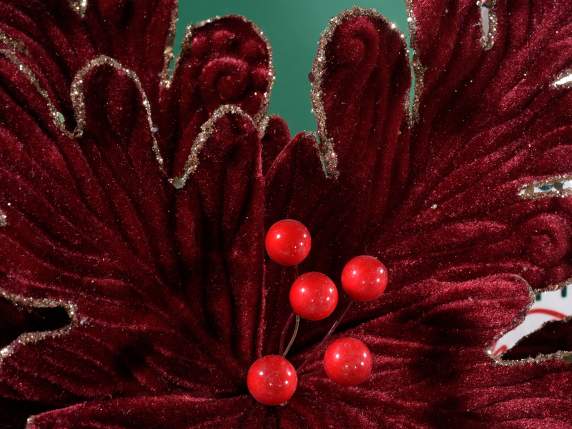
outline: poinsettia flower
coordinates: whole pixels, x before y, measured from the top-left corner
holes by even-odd
[[[0,273],[1,305],[0,404],[2,427],[56,428],[323,427],[429,427],[433,426],[564,427],[572,420],[571,369],[558,355],[521,362],[495,361],[485,353],[497,338],[520,323],[531,300],[530,291],[561,284],[572,276],[571,254],[572,215],[566,173],[572,173],[572,94],[569,77],[572,64],[572,2],[555,0],[476,2],[472,0],[410,0],[416,86],[414,107],[409,109],[410,63],[404,37],[373,10],[352,9],[335,18],[322,37],[311,78],[319,136],[303,133],[292,139],[282,119],[265,117],[272,76],[271,51],[259,30],[241,17],[225,17],[191,28],[171,79],[168,66],[177,4],[175,0],[116,1],[0,0]],[[269,407],[257,403],[246,391],[246,370],[257,357],[278,352],[290,312],[287,296],[294,272],[270,262],[263,250],[264,229],[280,218],[297,218],[311,230],[314,249],[300,271],[322,271],[337,280],[346,260],[361,253],[377,256],[389,267],[390,285],[380,300],[353,306],[335,335],[350,335],[367,343],[375,359],[371,380],[357,387],[341,387],[328,379],[322,367],[322,338],[340,312],[324,322],[304,323],[288,359],[299,369],[299,389],[285,406]]]

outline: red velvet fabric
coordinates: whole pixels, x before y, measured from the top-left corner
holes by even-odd
[[[292,138],[281,118],[263,119],[271,80],[271,54],[258,29],[241,18],[227,16],[190,31],[171,83],[161,82],[176,0],[89,0],[83,18],[66,0],[0,0],[0,208],[7,221],[0,229],[0,291],[8,299],[0,302],[1,346],[12,344],[0,362],[0,427],[59,428],[229,428],[526,427],[570,427],[572,372],[568,363],[560,360],[502,366],[485,354],[485,349],[522,319],[530,300],[530,285],[537,290],[572,277],[571,254],[572,215],[569,199],[524,200],[517,195],[522,185],[548,175],[571,173],[572,90],[551,85],[559,74],[572,66],[572,2],[561,0],[495,1],[498,30],[490,51],[481,44],[480,8],[474,0],[410,0],[415,50],[424,71],[414,118],[408,115],[409,61],[404,39],[380,16],[359,9],[339,16],[319,56],[324,70],[311,76],[323,102],[322,144],[308,133]],[[341,387],[328,380],[321,365],[323,350],[317,344],[332,322],[305,323],[289,357],[300,370],[298,391],[285,407],[263,407],[250,398],[245,387],[245,371],[257,356],[277,352],[289,313],[287,294],[294,272],[277,266],[264,257],[264,228],[282,217],[294,217],[308,225],[313,237],[313,253],[299,269],[322,271],[337,280],[346,259],[365,252],[380,257],[390,270],[390,286],[380,301],[354,306],[337,332],[364,340],[375,356],[372,380],[356,388]],[[69,131],[75,120],[69,92],[75,75],[88,61],[104,54],[138,75],[141,88],[129,73],[106,65],[91,69],[84,77],[86,119],[84,135],[73,139],[55,125],[45,97],[63,114]],[[330,139],[337,154],[339,177],[325,176],[319,148]],[[166,178],[182,174],[192,153],[198,161],[182,189],[175,189]],[[553,350],[532,338],[522,345],[526,353]],[[43,302],[76,308],[69,321],[62,309],[39,309]],[[151,129],[140,90],[145,92],[156,129]],[[219,115],[218,107],[230,103],[242,108]],[[162,169],[153,150],[154,138],[165,162]],[[200,130],[202,150],[193,152]],[[24,70],[31,70],[37,81],[31,82]],[[69,330],[49,335],[68,324]],[[31,342],[25,333],[38,332]]]

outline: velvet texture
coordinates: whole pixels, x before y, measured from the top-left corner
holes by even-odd
[[[410,66],[404,39],[381,17],[359,8],[339,16],[318,55],[322,66],[311,75],[322,108],[321,143],[331,141],[338,158],[338,177],[326,177],[315,137],[304,133],[292,138],[281,118],[263,120],[271,81],[271,52],[255,26],[238,17],[219,18],[190,31],[171,83],[161,81],[176,0],[89,0],[83,17],[65,0],[0,0],[0,208],[6,219],[0,232],[0,319],[0,346],[9,346],[0,363],[0,428],[208,428],[549,427],[572,427],[572,369],[560,359],[499,366],[484,350],[522,319],[530,302],[530,286],[538,290],[572,277],[571,255],[572,213],[569,199],[521,199],[519,189],[536,179],[572,172],[572,90],[551,85],[572,63],[572,2],[566,0],[496,1],[497,31],[493,47],[487,51],[481,41],[480,7],[472,0],[410,0],[412,27],[419,70],[415,119],[408,116]],[[390,285],[380,301],[354,306],[336,334],[358,337],[370,347],[375,360],[371,380],[353,389],[329,382],[320,363],[324,350],[316,346],[333,321],[305,323],[289,357],[300,370],[298,391],[285,407],[263,407],[247,395],[245,372],[256,357],[278,351],[290,312],[287,296],[294,272],[277,266],[264,257],[264,228],[286,216],[305,222],[313,236],[313,251],[301,271],[319,270],[337,279],[346,260],[362,252],[378,256],[389,267]],[[73,129],[72,80],[87,62],[103,54],[119,61],[125,70],[103,65],[90,69],[83,78],[86,106],[85,132],[73,139],[56,126],[46,96]],[[549,338],[570,345],[570,336],[550,329],[549,335],[529,338],[519,353],[547,352]],[[184,186],[176,190],[167,179],[184,173],[208,118],[212,122]],[[150,128],[141,90],[145,91],[157,130]],[[155,141],[164,161],[162,169],[152,148]],[[221,114],[219,107],[229,104],[242,108]],[[138,75],[141,89],[125,69]]]

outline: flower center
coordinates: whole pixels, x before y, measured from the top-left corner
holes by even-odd
[[[297,277],[290,288],[289,299],[292,313],[287,323],[286,330],[295,319],[295,324],[290,341],[283,351],[283,342],[280,346],[280,355],[267,355],[256,360],[249,369],[247,377],[247,386],[254,399],[265,405],[280,405],[286,403],[295,393],[298,383],[297,373],[306,365],[307,359],[296,369],[286,358],[294,343],[299,332],[300,320],[319,321],[330,317],[338,305],[338,290],[333,280],[323,273],[313,272],[298,275],[298,266],[309,254],[311,247],[311,237],[307,227],[296,220],[286,219],[273,224],[267,232],[265,240],[266,250],[271,260],[285,267],[292,267]],[[365,255],[353,257],[343,268],[341,279],[342,288],[349,297],[350,301],[318,345],[318,350],[327,343],[355,302],[364,302],[378,299],[383,293],[388,283],[388,270],[376,257]],[[325,351],[323,363],[325,372],[332,381],[343,386],[355,386],[368,380],[372,371],[373,363],[371,352],[363,342],[350,337],[342,337],[330,343]]]

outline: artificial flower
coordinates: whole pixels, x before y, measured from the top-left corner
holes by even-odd
[[[571,277],[572,208],[567,187],[572,169],[572,90],[572,4],[569,0],[493,1],[409,0],[414,67],[404,37],[377,12],[355,8],[334,18],[321,39],[311,77],[318,134],[302,133],[292,138],[284,121],[265,115],[273,76],[270,48],[258,28],[241,17],[217,18],[190,29],[173,73],[169,68],[177,6],[176,0],[0,0],[0,286],[1,294],[0,427],[59,428],[224,428],[533,427],[569,427],[572,418],[572,367],[558,355],[517,361],[494,359],[486,353],[497,338],[522,320],[534,290],[558,286]],[[264,253],[264,232],[283,217],[302,221],[312,233],[312,253],[299,270],[324,272],[337,281],[346,261],[359,254],[376,255],[389,268],[389,286],[381,299],[352,307],[333,336],[355,336],[369,346],[374,359],[372,377],[358,388],[336,385],[324,373],[322,338],[340,312],[321,322],[304,323],[288,358],[299,371],[298,390],[286,405],[271,408],[257,403],[246,390],[246,371],[257,357],[277,353],[287,333],[288,293],[295,272],[273,263]],[[411,68],[415,71],[415,97],[410,104]]]

